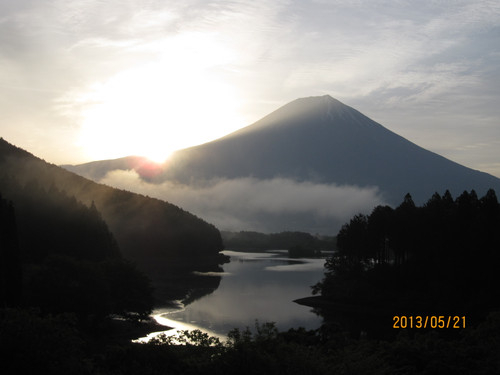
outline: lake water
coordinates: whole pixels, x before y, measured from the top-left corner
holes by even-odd
[[[292,300],[311,296],[311,286],[320,281],[323,277],[325,259],[313,259],[307,258],[293,259],[287,258],[287,251],[277,251],[258,253],[226,251],[222,252],[230,257],[231,261],[223,266],[224,273],[213,273],[213,277],[221,277],[220,285],[215,291],[185,306],[181,305],[177,308],[159,308],[154,311],[154,317],[159,323],[175,328],[165,333],[174,334],[176,330],[189,330],[198,329],[222,338],[233,328],[254,328],[256,319],[260,323],[275,322],[279,330],[302,327],[309,329],[316,329],[321,325],[322,319],[312,312],[311,308],[299,305]]]

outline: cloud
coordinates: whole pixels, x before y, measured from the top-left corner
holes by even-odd
[[[361,188],[354,186],[340,186],[332,184],[316,184],[309,182],[299,182],[283,178],[261,180],[254,178],[220,179],[211,181],[203,186],[191,186],[168,182],[157,184],[148,183],[140,178],[135,171],[114,170],[108,174],[99,182],[165,200],[199,216],[224,230],[257,230],[267,232],[289,230],[302,230],[334,233],[355,214],[362,212],[369,213],[376,205],[384,203],[376,188]]]

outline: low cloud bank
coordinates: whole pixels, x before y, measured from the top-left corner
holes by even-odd
[[[200,186],[185,185],[171,182],[164,182],[160,184],[149,183],[141,179],[135,171],[115,170],[107,174],[100,182],[108,185],[165,200],[193,213],[223,230],[253,230],[267,232],[289,230],[300,230],[331,234],[335,234],[343,223],[347,222],[356,213],[369,213],[376,205],[384,203],[377,188],[362,188],[354,186],[340,186],[332,184],[320,184],[309,182],[298,182],[290,179],[278,178],[262,180],[254,178],[222,179],[215,179]]]

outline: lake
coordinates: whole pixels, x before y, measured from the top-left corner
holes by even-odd
[[[320,281],[323,277],[325,259],[310,258],[290,259],[286,250],[278,250],[261,253],[226,251],[222,252],[230,257],[231,261],[223,266],[223,272],[209,273],[213,277],[221,277],[220,285],[216,290],[185,306],[157,308],[152,315],[161,324],[166,325],[175,329],[164,333],[174,334],[176,330],[187,330],[199,329],[212,335],[224,338],[232,328],[253,328],[257,319],[259,323],[274,322],[279,330],[302,327],[309,329],[316,329],[321,325],[322,319],[312,312],[311,308],[293,303],[294,300],[311,295],[311,286]]]

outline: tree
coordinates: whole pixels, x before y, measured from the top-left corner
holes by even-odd
[[[417,233],[421,230],[417,218],[418,210],[410,194],[408,192],[405,196],[403,201],[395,210],[394,230],[391,242],[391,246],[394,252],[395,258],[395,264],[399,265],[404,263],[410,254],[414,254],[418,247],[416,241]]]
[[[367,215],[359,214],[353,217],[348,224],[345,224],[340,230],[337,237],[337,246],[341,254],[358,263],[361,263],[369,257],[369,251],[367,231],[368,223]]]
[[[389,263],[391,259],[390,245],[391,231],[394,224],[394,210],[388,206],[376,206],[368,218],[368,229],[369,245],[373,250],[372,254],[377,264],[382,264]]]

